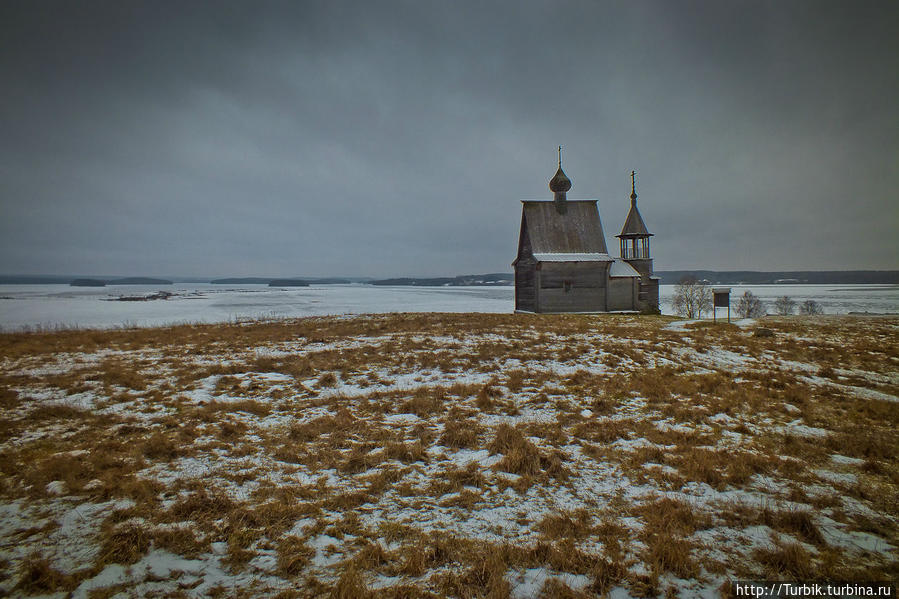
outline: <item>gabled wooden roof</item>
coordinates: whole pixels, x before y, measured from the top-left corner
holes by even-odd
[[[567,211],[560,213],[553,201],[523,200],[523,223],[526,227],[533,254],[608,254],[596,200],[566,200]]]

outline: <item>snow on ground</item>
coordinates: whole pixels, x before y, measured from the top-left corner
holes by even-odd
[[[217,596],[327,595],[332,589],[354,597],[369,592],[462,597],[489,591],[497,596],[532,597],[541,594],[714,596],[733,579],[884,579],[896,572],[899,542],[896,353],[896,318],[767,319],[740,327],[674,326],[666,317],[399,314],[144,330],[0,336],[0,428],[0,595],[63,594],[138,597],[150,595]],[[762,324],[772,335],[753,335]]]

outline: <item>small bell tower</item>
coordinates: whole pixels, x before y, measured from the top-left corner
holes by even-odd
[[[635,189],[635,171],[631,171],[632,188],[630,209],[621,232],[618,236],[620,243],[620,258],[635,268],[644,278],[652,276],[653,272],[652,261],[650,250],[650,239],[653,235],[648,231],[637,206],[637,195]]]

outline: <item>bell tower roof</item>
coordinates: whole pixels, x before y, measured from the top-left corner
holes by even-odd
[[[631,202],[630,209],[621,232],[617,237],[622,238],[631,238],[648,237],[653,236],[648,230],[637,207],[637,195],[635,189],[635,170],[631,172],[632,181],[632,192],[630,196]]]

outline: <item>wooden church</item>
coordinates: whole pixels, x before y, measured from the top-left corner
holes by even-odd
[[[549,183],[553,200],[522,200],[522,215],[517,257],[513,263],[515,274],[515,311],[546,313],[578,312],[582,313],[624,311],[656,312],[659,305],[659,279],[653,275],[649,233],[637,207],[635,187],[635,173],[632,171],[632,187],[630,210],[619,236],[619,257],[611,257],[608,252],[596,200],[568,200],[567,193],[573,185],[561,168],[561,148],[559,166]]]

